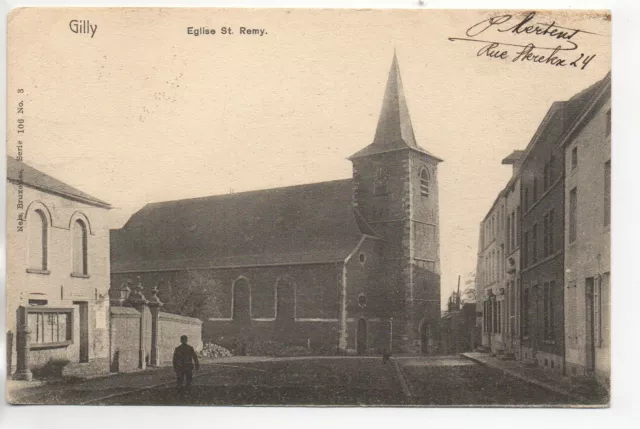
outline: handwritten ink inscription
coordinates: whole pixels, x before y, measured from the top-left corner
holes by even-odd
[[[579,34],[600,35],[588,31],[560,26],[554,21],[547,23],[534,22],[536,12],[530,12],[520,20],[509,14],[489,18],[475,24],[466,30],[466,37],[449,37],[450,41],[462,41],[483,44],[476,54],[479,57],[516,62],[529,62],[559,67],[570,67],[584,70],[595,57],[595,54],[581,52],[578,44]]]

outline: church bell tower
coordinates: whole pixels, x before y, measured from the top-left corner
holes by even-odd
[[[387,309],[386,313],[378,315],[381,319],[393,319],[392,347],[394,353],[428,354],[437,352],[437,326],[440,316],[440,282],[438,181],[437,168],[441,160],[417,144],[412,125],[401,79],[397,57],[394,53],[377,126],[373,142],[349,158],[353,162],[354,207],[381,238],[379,248],[381,264],[376,288],[380,288],[381,294],[387,302],[382,307]]]

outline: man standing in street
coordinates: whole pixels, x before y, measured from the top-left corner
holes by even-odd
[[[197,355],[193,347],[187,344],[188,338],[185,334],[180,337],[181,345],[175,349],[173,357],[173,367],[177,377],[177,389],[179,394],[183,392],[185,387],[188,392],[191,386],[193,369],[199,370],[199,363]]]

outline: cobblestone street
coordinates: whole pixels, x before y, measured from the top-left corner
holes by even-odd
[[[543,405],[556,406],[569,403],[565,397],[509,376],[498,370],[485,367],[467,359],[454,357],[398,358],[384,365],[379,358],[247,358],[221,359],[204,363],[199,371],[195,373],[191,393],[180,398],[176,393],[171,368],[161,368],[141,373],[124,374],[63,385],[47,385],[23,389],[15,393],[14,400],[21,403],[132,405],[302,405],[390,406],[471,405]]]

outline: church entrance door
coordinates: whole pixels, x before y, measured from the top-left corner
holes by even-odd
[[[358,321],[356,337],[357,342],[356,347],[356,351],[358,355],[363,355],[366,353],[367,345],[367,324],[366,319],[362,318]]]
[[[429,344],[430,328],[426,320],[423,320],[420,325],[420,348],[421,354],[425,355],[429,353]]]

